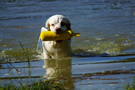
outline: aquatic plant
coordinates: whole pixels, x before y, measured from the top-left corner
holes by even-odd
[[[129,83],[126,83],[124,86],[124,90],[135,90],[135,77],[131,86]]]
[[[17,86],[13,84],[10,83],[4,86],[0,85],[0,90],[52,90],[53,89],[58,90],[62,90],[61,84],[62,86],[62,84],[57,81],[53,80],[50,80],[42,81],[41,80],[39,81],[29,85],[23,85]]]

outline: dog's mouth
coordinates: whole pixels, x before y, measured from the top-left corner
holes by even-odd
[[[63,30],[59,30],[54,33],[59,34],[63,33]]]
[[[59,34],[60,34],[64,32],[64,31],[60,29],[61,30],[58,30],[54,33]],[[64,41],[62,40],[56,40],[56,43],[62,43]]]
[[[56,43],[60,43],[64,41],[62,40],[56,40]],[[60,31],[57,31],[56,34],[61,34],[62,33],[61,29]]]
[[[57,31],[54,33],[58,34],[62,33],[62,31]]]
[[[56,40],[56,43],[60,43],[64,41],[62,40]]]

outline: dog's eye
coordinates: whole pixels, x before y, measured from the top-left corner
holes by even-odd
[[[51,24],[51,26],[56,26],[53,24]]]
[[[61,22],[61,26],[65,26],[65,23]]]

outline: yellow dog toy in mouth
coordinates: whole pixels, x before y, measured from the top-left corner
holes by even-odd
[[[70,39],[74,36],[79,37],[80,36],[79,33],[74,33],[70,30],[65,30],[67,31],[63,31],[63,32],[59,34],[55,34],[54,32],[50,31],[41,31],[40,38],[42,41],[51,41],[62,40],[66,40]]]

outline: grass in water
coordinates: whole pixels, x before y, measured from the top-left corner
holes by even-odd
[[[132,85],[128,84],[130,83],[126,83],[124,86],[124,90],[135,90],[135,79],[134,77]]]
[[[3,63],[9,63],[12,67],[13,68],[17,70],[19,69],[17,68],[11,64],[13,63],[11,62],[20,62],[24,61],[28,62],[28,66],[29,68],[31,67],[30,62],[31,61],[35,60],[36,59],[34,55],[38,55],[38,53],[33,49],[24,48],[24,47],[20,41],[19,43],[21,48],[17,49],[14,49],[4,50],[2,57],[0,59],[1,63],[0,61],[0,64]],[[35,82],[30,82],[33,84],[18,82],[19,85],[17,85],[11,81],[13,83],[9,83],[5,85],[5,84],[0,83],[0,90],[51,90],[53,89],[58,90],[62,90],[62,83],[56,80],[50,80],[42,81],[44,80],[40,80]],[[29,78],[30,79],[31,79],[30,75]]]
[[[61,88],[62,84],[57,81],[51,80],[47,80],[49,81],[41,81],[34,83],[30,85],[26,85],[16,86],[12,84],[11,83],[6,85],[7,86],[0,86],[0,90],[53,90],[51,89],[58,90],[63,90],[62,86]]]

